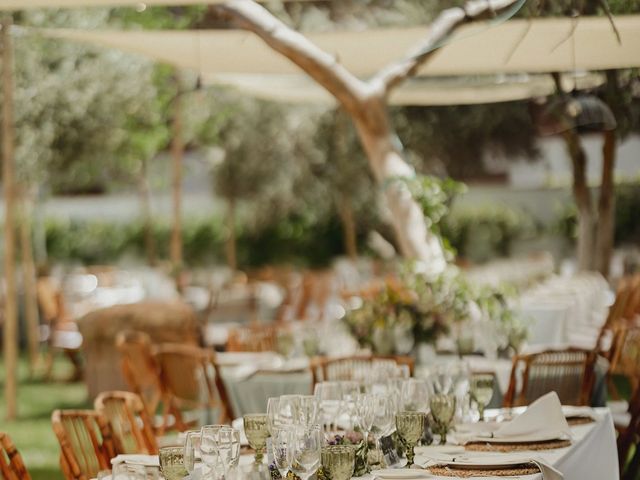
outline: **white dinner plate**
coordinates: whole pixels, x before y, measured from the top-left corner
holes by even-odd
[[[430,478],[431,476],[428,472],[417,469],[401,469],[387,469],[377,470],[372,472],[375,479],[384,480],[409,479],[415,479]]]
[[[514,435],[506,437],[479,437],[470,441],[477,441],[489,443],[526,443],[541,442],[559,440],[566,440],[570,438],[563,432],[559,431],[551,432],[537,434]]]
[[[434,453],[429,456],[429,460],[436,463],[459,468],[500,468],[530,463],[530,457],[519,455],[471,454],[467,453],[464,454],[452,455],[441,453]]]

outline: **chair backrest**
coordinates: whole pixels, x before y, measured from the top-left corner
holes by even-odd
[[[26,469],[21,456],[10,438],[7,434],[0,432],[0,478],[3,480],[31,480],[31,477]]]
[[[95,400],[94,404],[95,408],[107,421],[111,430],[116,454],[157,454],[158,449],[151,418],[148,414],[140,397],[136,393],[120,391],[102,392]]]
[[[96,477],[99,471],[110,469],[110,459],[115,456],[110,430],[107,421],[94,410],[55,410],[52,414],[52,426],[61,448],[61,466],[66,480],[88,480]]]
[[[636,388],[629,403],[629,412],[631,416],[630,422],[626,429],[619,434],[617,442],[620,476],[621,480],[636,480],[640,472],[640,388]]]
[[[213,352],[190,345],[182,344],[165,344],[158,345],[154,355],[160,370],[160,377],[165,398],[165,403],[173,409],[175,414],[184,409],[220,408],[220,422],[230,420],[229,415],[230,410],[227,403],[223,383],[215,364]],[[181,428],[187,428],[186,424]]]
[[[125,331],[119,333],[116,338],[116,346],[121,354],[122,360],[121,366],[123,375],[131,390],[141,398],[149,416],[153,418],[157,411],[162,398],[162,392],[158,366],[154,357],[151,339],[146,333],[137,331]]]
[[[251,352],[257,352],[272,351],[276,350],[277,338],[277,326],[274,324],[261,324],[257,323],[248,326],[235,328],[229,331],[226,347],[225,351],[236,352],[240,351]]]
[[[314,385],[321,381],[364,380],[371,370],[390,370],[404,366],[408,371],[408,375],[413,375],[414,365],[414,359],[407,356],[361,356],[353,356],[337,358],[332,358],[320,357],[313,360],[311,366]]]
[[[629,290],[628,297],[626,303],[622,312],[622,317],[629,320],[633,318],[638,312],[640,308],[640,274],[635,274],[629,281]]]
[[[594,367],[596,355],[593,351],[571,348],[569,349],[514,356],[509,388],[505,396],[504,403],[506,407],[527,405],[550,391],[555,391],[564,405],[589,405],[594,381]],[[517,393],[518,385],[522,386]]]
[[[628,323],[619,325],[614,334],[614,339],[612,347],[612,353],[610,356],[610,373],[623,375],[633,380],[637,380],[640,376],[640,325]]]
[[[610,338],[611,333],[616,327],[619,321],[625,314],[629,300],[633,292],[634,282],[634,277],[623,277],[619,282],[617,287],[615,299],[613,304],[610,308],[606,319],[600,330],[598,339],[596,344],[599,349],[606,351],[607,347],[603,345],[605,338]]]

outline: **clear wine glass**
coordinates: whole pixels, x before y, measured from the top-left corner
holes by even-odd
[[[375,439],[375,446],[379,460],[380,468],[384,467],[385,463],[383,454],[380,443],[382,437],[391,433],[393,427],[395,412],[393,399],[391,397],[382,395],[375,395],[372,397],[373,411],[372,432]]]
[[[349,418],[349,424],[345,427],[348,431],[354,429],[355,407],[358,395],[360,395],[361,391],[360,384],[354,381],[341,381],[340,385],[342,396],[342,401],[341,412]]]
[[[342,403],[342,399],[341,388],[339,382],[322,382],[315,385],[314,394],[318,400],[320,411],[320,419],[325,429],[325,434],[330,437],[332,431],[337,430],[337,421]]]
[[[319,405],[317,398],[313,395],[300,395],[299,398],[299,402],[298,423],[305,426],[309,426],[317,424],[318,420]]]
[[[368,450],[368,438],[372,428],[374,419],[374,396],[370,394],[362,394],[357,397],[355,406],[356,424],[359,426],[363,436],[363,445],[366,457]],[[367,462],[367,473],[370,469]]]
[[[271,443],[274,463],[279,472],[282,479],[287,479],[287,473],[291,467],[291,449],[289,445],[291,441],[291,426],[276,427],[272,432]]]
[[[322,432],[320,426],[313,426],[309,427],[301,426],[296,426],[291,429],[291,436],[289,446],[290,451],[291,471],[303,480],[306,480],[313,475],[318,469],[320,465],[321,453],[321,449],[324,442]]]
[[[401,410],[403,411],[428,412],[428,402],[430,394],[429,387],[426,380],[411,378],[403,381],[401,388]]]
[[[486,407],[490,402],[493,396],[494,388],[494,376],[491,374],[473,374],[471,378],[471,397],[477,404],[480,416],[480,421],[484,421],[484,412]]]
[[[452,393],[453,385],[453,379],[452,372],[453,368],[451,364],[447,363],[438,365],[434,368],[431,377],[435,393],[446,394]]]
[[[297,423],[299,417],[300,403],[300,395],[280,395],[278,414],[280,423],[284,425],[292,425]]]
[[[270,397],[267,402],[267,427],[271,436],[273,435],[273,431],[277,428],[281,426],[279,415],[280,407],[279,405],[280,399],[279,397]]]
[[[184,453],[184,465],[189,474],[192,474],[196,469],[196,464],[201,462],[200,441],[201,443],[201,432],[196,430],[193,430],[185,432]]]

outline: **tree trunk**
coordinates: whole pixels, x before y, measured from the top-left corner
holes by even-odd
[[[151,203],[151,194],[147,177],[147,161],[143,160],[141,171],[137,184],[140,201],[143,224],[144,245],[148,264],[153,267],[157,264],[157,252],[155,239],[153,229],[153,219]]]
[[[182,170],[184,151],[184,145],[182,135],[182,110],[181,106],[182,84],[180,74],[176,72],[176,78],[177,92],[175,97],[173,106],[172,139],[171,145],[172,159],[172,192],[173,214],[173,221],[170,245],[170,259],[176,276],[176,280],[180,280],[183,260],[182,255]]]
[[[614,241],[615,206],[614,183],[614,176],[616,157],[616,134],[614,130],[604,132],[603,155],[603,161],[601,185],[598,207],[598,226],[596,240],[596,248],[597,270],[608,279]]]
[[[390,218],[403,256],[420,261],[428,266],[429,271],[438,272],[445,268],[446,262],[440,240],[427,229],[423,213],[404,184],[393,180],[400,176],[410,177],[415,175],[413,168],[402,159],[402,147],[389,122],[386,109],[387,100],[392,90],[416,73],[419,67],[429,60],[441,44],[459,27],[472,21],[492,17],[514,6],[517,0],[469,0],[463,7],[455,7],[443,11],[432,24],[425,38],[407,57],[392,62],[367,81],[361,80],[345,69],[333,55],[322,50],[303,36],[280,21],[262,7],[250,0],[229,0],[222,5],[211,7],[212,11],[235,22],[236,26],[252,31],[273,49],[289,59],[304,71],[335,98],[349,114],[356,125],[362,143],[377,182],[384,187]]]
[[[3,86],[2,121],[3,185],[5,209],[4,242],[4,276],[5,280],[4,317],[4,326],[3,330],[4,344],[5,392],[6,420],[14,420],[17,416],[17,358],[18,354],[17,335],[17,303],[15,260],[15,233],[14,220],[15,198],[14,171],[14,144],[13,93],[14,89],[13,74],[13,50],[10,31],[12,21],[11,17],[5,16],[2,22],[2,82]]]
[[[357,236],[356,225],[353,214],[353,209],[347,196],[341,195],[338,201],[338,210],[342,225],[345,251],[351,260],[357,260],[358,255],[357,246]]]
[[[33,377],[39,363],[39,343],[40,339],[39,330],[39,321],[36,284],[36,274],[33,254],[32,231],[32,220],[30,205],[30,200],[25,192],[22,197],[22,213],[19,224],[23,278],[24,297],[25,309],[24,308],[28,348],[30,373]]]
[[[443,248],[440,239],[431,233],[427,228],[422,210],[412,197],[405,184],[396,180],[401,177],[413,177],[416,171],[403,159],[401,152],[402,145],[389,123],[385,103],[380,99],[369,104],[366,117],[356,119],[356,126],[376,180],[379,185],[383,186],[386,203],[389,209],[389,219],[394,229],[403,257],[423,261],[430,271],[436,273],[442,271],[446,265]]]
[[[587,271],[593,269],[594,265],[594,257],[593,253],[594,241],[594,215],[592,201],[587,180],[587,157],[578,134],[574,129],[570,129],[564,132],[564,136],[572,163],[573,173],[573,194],[577,209],[578,230],[577,249],[577,257],[578,269],[581,271]]]
[[[237,255],[236,232],[236,202],[235,198],[229,198],[227,201],[227,208],[226,223],[227,229],[226,250],[227,264],[233,271],[237,271]]]

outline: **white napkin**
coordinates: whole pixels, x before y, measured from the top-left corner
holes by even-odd
[[[559,398],[555,392],[551,392],[531,403],[523,413],[509,422],[505,422],[497,428],[487,426],[487,430],[483,432],[473,431],[462,431],[455,434],[455,438],[458,443],[463,444],[475,441],[488,441],[492,439],[517,442],[538,441],[570,437],[571,431],[564,414]]]
[[[155,467],[159,467],[159,458],[157,455],[135,454],[120,454],[115,457],[111,459],[111,464],[114,465],[122,463]]]
[[[529,405],[525,412],[500,428],[494,432],[493,438],[501,438],[523,437],[526,442],[526,437],[538,437],[559,438],[565,436],[570,436],[571,431],[563,412],[561,403],[556,392],[552,391],[541,397]]]

